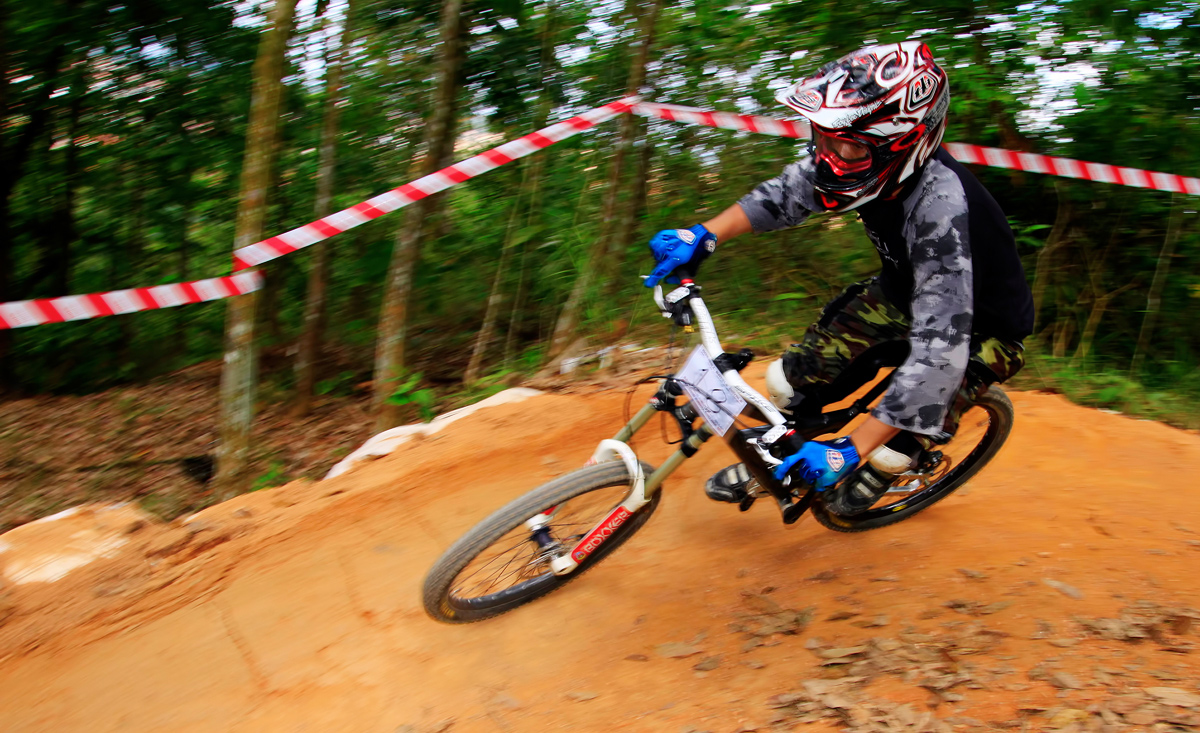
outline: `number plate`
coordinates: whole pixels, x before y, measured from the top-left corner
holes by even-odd
[[[745,401],[725,380],[703,346],[697,346],[689,356],[683,367],[676,375],[681,385],[697,411],[716,434],[723,436],[746,405]]]

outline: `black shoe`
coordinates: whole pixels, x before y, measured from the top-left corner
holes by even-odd
[[[872,507],[877,500],[886,493],[890,486],[890,475],[879,474],[872,466],[868,465],[825,494],[823,501],[827,509],[838,516],[850,516],[864,512]]]
[[[731,503],[739,503],[749,496],[753,486],[756,482],[744,464],[738,463],[722,469],[709,478],[705,487],[705,493],[711,499],[722,502]]]

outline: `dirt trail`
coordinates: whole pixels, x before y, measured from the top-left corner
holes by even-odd
[[[486,410],[338,479],[250,494],[169,526],[126,521],[123,546],[55,582],[11,584],[0,595],[0,726],[4,731],[530,731],[551,730],[714,731],[791,729],[791,721],[834,715],[802,730],[873,729],[861,701],[908,703],[901,715],[932,713],[945,731],[1010,727],[1132,730],[1170,719],[1186,731],[1197,712],[1161,696],[1198,694],[1197,633],[1185,607],[1200,606],[1195,570],[1200,566],[1200,435],[1078,407],[1054,395],[1013,393],[1018,420],[1006,450],[969,487],[909,522],[865,534],[833,534],[809,519],[787,528],[764,502],[745,515],[703,497],[703,479],[732,458],[724,447],[713,443],[669,480],[660,513],[624,548],[565,590],[492,622],[452,627],[428,621],[418,604],[420,578],[443,549],[478,519],[535,484],[581,464],[621,424],[622,392],[542,396]],[[670,451],[648,430],[638,451],[655,463]],[[763,619],[812,607],[776,634],[762,628]],[[1079,620],[1120,617],[1126,620],[1087,632]],[[831,648],[851,649],[844,658],[822,667]],[[99,515],[70,517],[76,531]]]

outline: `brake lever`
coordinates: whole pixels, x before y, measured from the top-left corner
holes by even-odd
[[[695,321],[688,301],[693,291],[693,285],[682,285],[664,295],[660,285],[655,285],[654,292],[655,301],[663,317],[672,319],[676,325],[690,328]]]
[[[664,300],[663,290],[661,284],[656,284],[653,289],[653,294],[654,300],[660,312],[663,317],[670,317],[669,310]]]

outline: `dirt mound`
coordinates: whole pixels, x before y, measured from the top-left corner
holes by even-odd
[[[124,540],[53,582],[9,582],[0,594],[0,718],[6,731],[519,731],[548,729],[723,732],[784,729],[809,721],[808,730],[985,730],[989,727],[1076,730],[1191,730],[1200,724],[1195,569],[1200,558],[1200,497],[1192,489],[1200,472],[1200,436],[1156,424],[1079,408],[1053,395],[1013,393],[1018,420],[1006,450],[966,488],[908,523],[860,535],[832,534],[809,520],[787,528],[764,502],[746,515],[703,498],[703,479],[733,459],[725,448],[712,444],[668,480],[663,507],[642,532],[584,579],[526,608],[485,623],[451,628],[426,619],[418,602],[420,578],[443,549],[485,514],[536,484],[582,463],[622,423],[623,392],[556,394],[489,408],[339,478],[249,494],[168,525],[137,518],[108,526]],[[649,429],[635,448],[654,463],[670,452]],[[101,512],[73,516],[73,533],[93,528]]]

